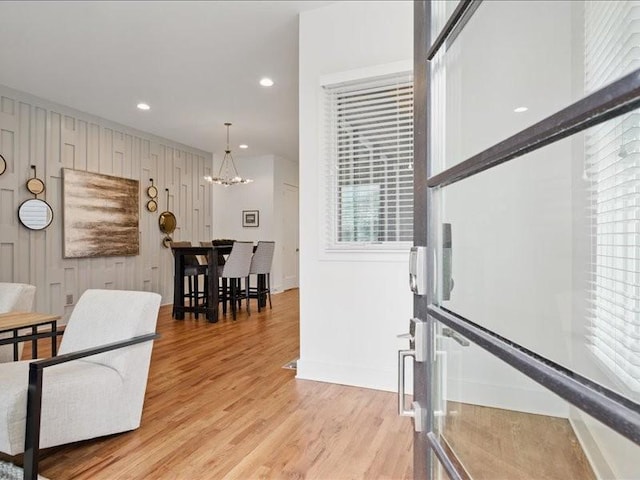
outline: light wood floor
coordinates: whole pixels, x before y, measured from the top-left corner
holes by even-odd
[[[448,415],[444,435],[449,445],[455,451],[459,461],[474,480],[597,480],[568,420],[567,419],[526,413],[455,402],[448,402]]]
[[[281,368],[284,364],[299,357],[298,292],[294,290],[273,296],[273,309],[246,316],[243,311],[235,322],[223,316],[217,324],[209,324],[203,318],[174,321],[168,308],[162,307],[157,329],[163,337],[155,342],[141,428],[135,431],[95,440],[45,450],[40,464],[41,474],[53,480],[80,479],[238,479],[271,478],[345,479],[412,478],[411,424],[407,419],[397,417],[395,395],[385,392],[295,379],[295,371]],[[48,353],[43,342],[41,356]],[[31,354],[25,346],[25,356]]]
[[[281,367],[299,356],[298,293],[295,289],[273,297],[273,308],[247,317],[243,310],[236,322],[224,317],[215,325],[188,317],[185,321],[172,320],[169,306],[161,309],[157,328],[163,337],[155,342],[141,428],[136,431],[45,450],[41,462],[41,474],[53,480],[82,479],[329,479],[401,479],[412,478],[411,422],[397,416],[395,394],[295,379],[295,372]],[[589,480],[594,478],[567,420],[463,404],[449,405],[459,413],[448,420],[445,435],[475,480]],[[39,343],[41,357],[50,354],[48,340]],[[28,343],[22,358],[31,358]]]

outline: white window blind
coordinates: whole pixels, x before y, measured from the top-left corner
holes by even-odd
[[[592,252],[590,270],[590,324],[588,340],[592,351],[614,376],[636,392],[640,391],[640,112],[634,111],[587,130],[585,141],[586,164],[590,190],[591,238]],[[589,93],[640,67],[640,2],[604,2],[585,2],[585,90]]]
[[[364,249],[406,246],[413,239],[413,82],[411,74],[404,74],[333,85],[325,85],[325,138],[327,201],[327,249]]]

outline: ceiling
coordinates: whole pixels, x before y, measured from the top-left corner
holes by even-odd
[[[0,2],[0,84],[8,86],[101,117],[216,154],[222,154],[226,143],[224,122],[231,121],[231,148],[235,157],[274,154],[294,161],[298,160],[298,13],[333,3],[324,1],[76,1],[66,2],[50,1],[34,2]],[[262,76],[271,77],[276,84],[270,89],[257,84]],[[135,108],[139,102],[147,102],[152,108],[145,112]],[[239,151],[237,145],[247,143],[249,149]]]

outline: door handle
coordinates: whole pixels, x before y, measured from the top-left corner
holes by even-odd
[[[438,409],[434,411],[434,417],[446,417],[447,413],[447,401],[448,397],[447,392],[447,351],[438,350],[436,353],[436,361],[439,365],[438,383],[439,393],[438,397],[439,403]]]
[[[442,301],[451,300],[451,292],[454,287],[454,282],[452,278],[452,229],[450,223],[443,223],[443,228],[442,232],[443,236],[442,243],[442,267],[443,271],[442,286],[443,284]]]
[[[467,347],[471,344],[466,338],[456,332],[452,329],[448,327],[443,327],[441,332],[441,336],[451,338],[462,346]]]
[[[414,429],[416,432],[420,432],[424,431],[426,424],[426,410],[416,401],[412,401],[412,408],[407,409],[405,406],[404,396],[405,398],[405,361],[406,357],[413,356],[415,360],[415,350],[400,350],[398,353],[399,370],[398,375],[398,412],[399,416],[407,416],[413,418]]]
[[[415,357],[415,350],[399,350],[398,353],[398,412],[399,416],[404,416],[415,417],[415,410],[405,408],[405,359],[408,357]]]

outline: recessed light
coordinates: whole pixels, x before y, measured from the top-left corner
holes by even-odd
[[[248,147],[248,145],[246,144],[240,144],[239,147],[241,149],[247,149]]]
[[[522,113],[527,111],[528,109],[528,107],[522,106],[514,109],[514,112],[517,113]]]
[[[274,84],[273,80],[267,77],[265,77],[260,80],[260,85],[266,87],[270,87],[274,85]]]
[[[137,108],[141,110],[150,110],[150,106],[148,104],[144,103],[139,103],[138,105],[137,103]]]

